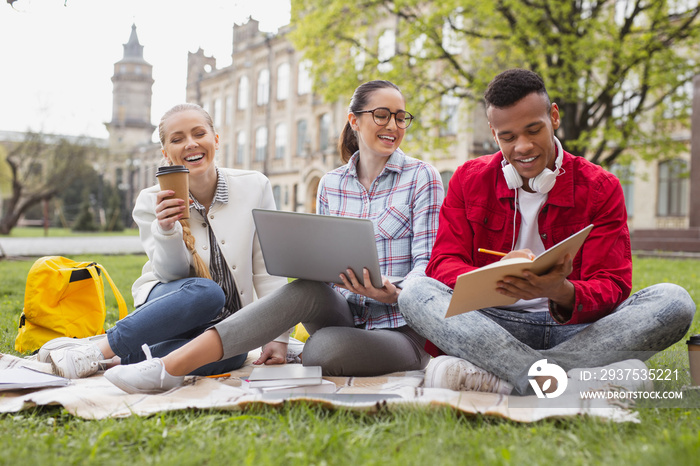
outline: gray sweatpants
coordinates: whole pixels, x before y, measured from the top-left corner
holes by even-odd
[[[305,280],[296,280],[244,307],[214,327],[218,332],[224,348],[224,359],[249,351],[268,343],[285,331],[301,322],[311,336],[306,342],[302,357],[304,365],[317,365],[323,367],[323,374],[329,376],[374,376],[399,371],[424,369],[430,358],[423,348],[426,340],[407,326],[396,329],[381,329],[367,330],[355,327],[350,305],[343,296],[325,283]]]

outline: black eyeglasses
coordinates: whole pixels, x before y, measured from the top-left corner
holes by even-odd
[[[406,111],[400,110],[396,112],[391,112],[388,108],[380,107],[370,110],[352,112],[356,114],[372,113],[374,122],[379,126],[387,126],[393,114],[394,115],[397,127],[404,129],[408,128],[411,124],[414,118],[413,115]]]

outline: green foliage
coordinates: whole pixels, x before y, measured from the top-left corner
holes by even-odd
[[[100,178],[98,174],[93,167],[86,163],[78,164],[75,168],[77,175],[73,183],[58,194],[57,199],[60,203],[65,220],[69,223],[74,222],[80,212],[84,201],[92,197],[97,200],[98,196],[98,192],[102,189]]]
[[[99,229],[96,223],[92,210],[92,204],[87,190],[85,188],[83,198],[78,215],[73,226],[73,231],[86,232],[96,231]]]
[[[438,106],[443,95],[452,95],[464,100],[466,109],[480,101],[487,84],[498,72],[514,67],[527,68],[542,74],[553,102],[558,103],[562,116],[562,138],[571,151],[608,166],[628,147],[633,146],[646,157],[671,156],[684,146],[672,142],[672,132],[687,126],[691,99],[687,86],[700,69],[700,53],[696,45],[700,31],[700,6],[672,0],[642,0],[637,2],[549,0],[496,0],[492,2],[477,0],[448,0],[437,2],[418,0],[358,0],[352,3],[341,0],[292,0],[292,41],[312,62],[317,91],[328,101],[347,100],[359,83],[373,79],[389,79],[399,85],[407,98],[409,111],[419,116],[410,144],[429,153],[439,146],[436,128],[444,125]],[[395,31],[395,50],[380,46],[380,37],[386,29]]]
[[[112,189],[109,197],[106,217],[107,223],[105,226],[104,230],[112,232],[123,231],[125,227],[121,217],[122,209],[123,199],[120,193],[117,189]]]
[[[5,198],[8,197],[9,190],[11,189],[11,171],[9,166],[6,161],[7,151],[3,145],[0,145],[0,203],[2,203]]]
[[[4,195],[6,200],[0,221],[0,234],[8,234],[13,229],[22,215],[32,213],[38,204],[51,199],[69,188],[76,179],[80,182],[84,176],[87,160],[100,151],[91,141],[82,139],[72,140],[52,135],[27,132],[23,141],[16,143],[10,147],[4,161],[8,168],[10,175],[9,182],[12,187],[11,193]],[[42,217],[35,209],[33,213],[35,217]]]

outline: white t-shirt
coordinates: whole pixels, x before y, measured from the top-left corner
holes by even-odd
[[[521,215],[521,224],[518,238],[515,244],[514,250],[516,250],[528,248],[537,256],[546,250],[539,234],[538,221],[538,216],[548,197],[548,193],[530,193],[518,187],[517,194],[517,207]],[[548,311],[548,298],[537,298],[530,300],[519,300],[515,304],[506,306],[500,306],[504,309],[517,310],[529,312],[539,312]]]

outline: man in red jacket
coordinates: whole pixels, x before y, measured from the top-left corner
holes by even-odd
[[[440,212],[439,231],[426,272],[429,278],[406,280],[398,304],[408,323],[428,340],[434,354],[448,354],[432,361],[426,372],[425,386],[467,390],[530,393],[532,372],[544,358],[573,375],[571,369],[618,363],[617,367],[646,371],[642,360],[680,340],[688,330],[696,308],[687,291],[673,284],[654,285],[630,296],[632,272],[629,232],[623,194],[617,178],[599,166],[563,151],[554,133],[561,123],[557,103],[551,103],[541,76],[528,70],[512,69],[495,76],[484,95],[491,132],[501,151],[465,162],[454,174]],[[507,277],[498,283],[497,292],[519,300],[513,305],[475,311],[444,318],[458,276],[498,260],[496,256],[478,252],[479,247],[509,253],[503,258],[534,257],[591,223],[595,225],[576,257],[567,256],[550,271],[539,276],[526,272],[523,278]]]

